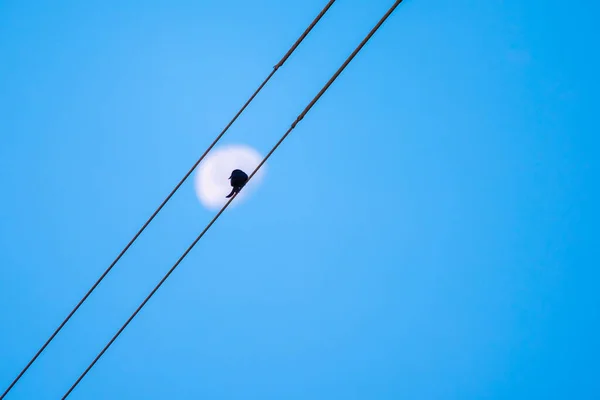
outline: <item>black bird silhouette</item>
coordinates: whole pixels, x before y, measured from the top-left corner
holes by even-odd
[[[238,169],[232,170],[231,176],[227,179],[230,179],[230,183],[232,187],[232,192],[225,198],[229,198],[235,194],[233,193],[238,193],[246,183],[248,180],[248,175],[243,171]]]

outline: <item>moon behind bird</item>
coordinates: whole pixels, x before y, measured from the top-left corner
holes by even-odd
[[[228,200],[226,197],[232,189],[228,178],[234,169],[240,169],[250,175],[261,162],[263,158],[256,150],[251,147],[244,145],[230,145],[221,147],[210,152],[197,169],[194,180],[195,191],[198,198],[202,205],[208,209],[220,209]],[[250,193],[254,191],[263,179],[265,172],[266,163],[260,169],[244,187],[236,197],[230,206],[238,204],[246,198]]]

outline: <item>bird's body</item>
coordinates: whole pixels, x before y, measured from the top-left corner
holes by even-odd
[[[232,171],[230,178],[229,176],[231,187],[232,185],[232,190],[226,198],[229,198],[240,191],[245,184],[248,180],[248,175],[244,171],[237,169]]]

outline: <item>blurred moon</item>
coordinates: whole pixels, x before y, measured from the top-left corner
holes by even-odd
[[[254,169],[259,165],[263,158],[258,152],[249,146],[241,145],[227,145],[210,152],[197,169],[195,176],[194,183],[196,194],[203,206],[209,209],[219,209],[229,200],[225,198],[231,190],[230,182],[228,178],[234,169],[241,169],[250,176]],[[260,169],[244,187],[234,200],[230,206],[238,204],[246,198],[260,183],[264,177],[266,164],[260,168]]]

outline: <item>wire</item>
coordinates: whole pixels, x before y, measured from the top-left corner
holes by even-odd
[[[106,345],[65,394],[62,398],[62,400],[66,399],[109,348],[129,324],[158,290],[210,228],[227,208],[232,201],[237,197],[237,192],[221,209],[181,256],[161,280]],[[403,0],[397,0],[346,60],[297,118],[290,127],[255,169],[249,177],[248,182],[251,179],[289,135],[328,89],[374,34]]]
[[[73,309],[19,374],[8,387],[0,397],[1,400],[7,395],[51,342],[58,334],[82,305],[118,262],[167,203],[194,171],[201,162],[233,124],[258,94],[270,80],[277,71],[288,59],[335,2],[337,0],[330,0],[308,27],[287,52],[278,63],[274,66],[272,71],[246,102],[234,117],[227,125],[169,194],[146,222],[109,266]]]

